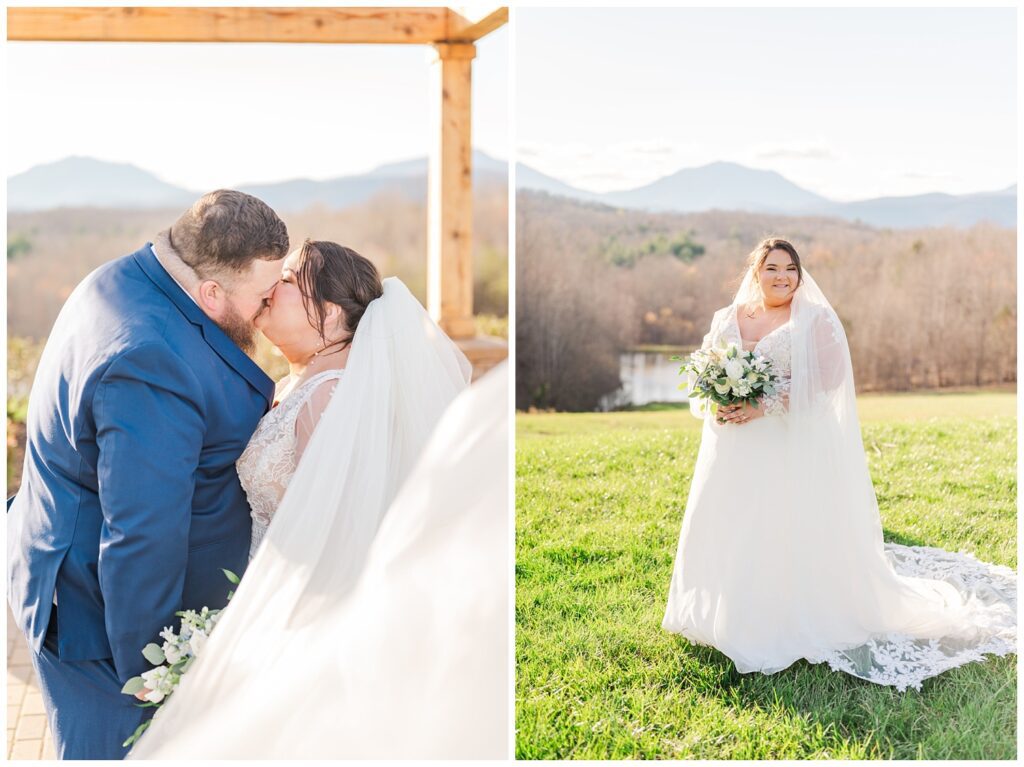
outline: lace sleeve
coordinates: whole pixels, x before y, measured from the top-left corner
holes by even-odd
[[[723,334],[728,315],[732,309],[731,305],[718,310],[714,313],[708,333],[702,339],[701,349],[708,349],[715,345]]]
[[[839,388],[845,379],[848,355],[844,341],[842,329],[837,318],[828,312],[821,312],[815,319],[812,338],[813,344],[813,353],[809,355],[812,368],[813,380],[822,391],[830,392]]]
[[[766,394],[761,397],[762,412],[766,415],[782,415],[788,412],[790,385],[791,382],[789,378],[783,378],[775,384],[775,393],[771,395]]]
[[[295,431],[296,437],[295,454],[296,466],[300,460],[313,434],[318,423],[331,399],[338,382],[338,378],[330,378],[315,386],[300,407],[295,423]]]

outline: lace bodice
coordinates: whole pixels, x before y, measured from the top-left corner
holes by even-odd
[[[791,341],[790,322],[787,321],[761,338],[752,349],[754,353],[763,356],[772,362],[773,371],[780,377],[775,394],[762,397],[763,408],[765,415],[779,415],[787,413],[787,402],[791,378]],[[728,338],[746,350],[735,311],[732,311],[732,322],[726,326],[724,333]]]
[[[253,556],[266,531],[296,469],[296,423],[301,413],[321,384],[332,379],[338,380],[344,371],[338,368],[319,373],[300,385],[261,418],[246,448],[236,463],[237,472],[251,508],[252,528],[250,559]]]

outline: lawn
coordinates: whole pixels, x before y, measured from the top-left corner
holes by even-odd
[[[663,631],[660,626],[692,470],[700,440],[700,422],[684,410],[596,414],[523,414],[517,418],[517,631],[517,757],[523,759],[701,758],[706,759],[982,759],[1016,758],[1016,657],[993,658],[956,669],[926,682],[922,691],[897,692],[803,661],[773,676],[738,674],[725,656]],[[858,401],[866,450],[888,541],[969,551],[984,560],[1016,567],[1016,426],[1014,393],[974,393],[862,396]]]

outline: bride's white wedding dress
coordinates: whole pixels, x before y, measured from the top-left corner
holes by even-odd
[[[399,280],[387,278],[382,297],[370,303],[356,331],[344,372],[284,490],[272,520],[233,598],[192,667],[128,757],[133,759],[478,758],[506,756],[508,652],[507,643],[507,387],[500,371],[469,390],[470,364]],[[300,404],[303,391],[297,390],[276,408]],[[253,477],[255,489],[289,474],[284,469],[277,478]]]
[[[991,653],[1001,655],[1016,651],[1016,579],[1012,570],[980,562],[970,555],[921,546],[884,544],[875,494],[868,474],[855,406],[849,352],[842,325],[806,271],[804,284],[797,289],[790,320],[761,339],[753,350],[770,359],[783,378],[782,395],[767,402],[765,416],[741,425],[720,423],[698,403],[693,413],[704,420],[702,439],[689,492],[663,626],[697,643],[715,647],[733,660],[739,672],[775,673],[801,658],[899,689],[920,688],[923,680]],[[751,298],[749,279],[733,304],[717,312],[704,346],[732,342],[742,346],[736,307]]]
[[[337,387],[337,382],[345,372],[341,368],[323,371],[311,377],[293,390],[260,420],[246,448],[236,463],[237,472],[251,509],[252,519],[251,544],[249,558],[253,558],[283,497],[297,466],[297,442],[296,427],[300,419],[306,420],[308,431],[321,418],[327,403]]]

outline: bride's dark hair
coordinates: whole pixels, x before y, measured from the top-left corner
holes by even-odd
[[[782,250],[788,253],[797,269],[798,275],[798,286],[802,283],[803,279],[802,265],[797,251],[793,245],[785,239],[774,237],[770,237],[762,240],[748,256],[746,269],[744,275],[749,271],[757,272],[763,264],[770,252],[777,249]]]
[[[342,349],[348,346],[369,303],[383,294],[382,278],[374,263],[350,248],[328,241],[313,241],[306,238],[300,251],[300,265],[295,276],[310,323],[318,332],[325,345],[332,346],[340,344]],[[343,313],[342,325],[346,333],[345,337],[328,344],[326,334],[328,304],[334,304],[340,307]]]

